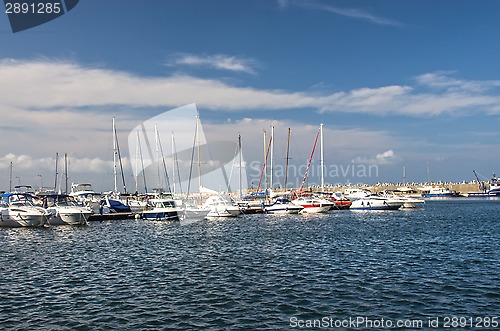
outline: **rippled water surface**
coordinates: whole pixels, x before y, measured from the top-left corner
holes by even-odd
[[[424,330],[430,318],[439,317],[442,324],[445,316],[492,317],[500,314],[500,200],[457,200],[428,201],[424,209],[384,212],[336,211],[326,215],[302,216],[252,215],[231,219],[168,223],[134,220],[94,222],[85,227],[54,227],[43,229],[0,229],[0,328],[11,330],[167,330],[252,330],[290,329],[327,318],[331,321],[360,317],[390,320],[422,320]],[[321,326],[336,328],[332,323]]]

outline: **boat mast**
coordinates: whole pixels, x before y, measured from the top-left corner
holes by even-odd
[[[266,185],[266,189],[268,186],[268,177],[267,164],[266,164],[268,148],[267,145],[267,134],[266,130],[263,130],[263,154],[265,167],[264,178]],[[260,179],[259,181],[259,188],[260,186]],[[261,179],[262,177],[262,172],[261,174]]]
[[[274,126],[271,126],[271,144],[270,149],[271,147],[270,156],[270,185],[271,191],[273,188],[273,160],[274,142]]]
[[[239,134],[238,137],[238,141],[239,159],[239,196],[241,200],[242,194],[242,147],[241,138],[241,134]]]
[[[168,173],[165,159],[162,146],[161,143],[161,141],[158,130],[157,130],[156,126],[155,126],[157,137],[158,146],[161,157],[164,173],[165,174],[166,186],[168,188],[168,192],[171,194],[172,193],[171,189],[170,184]]]
[[[119,162],[122,180],[124,192],[126,193],[127,191],[125,183],[125,179],[123,170],[123,166],[117,137],[117,133],[115,123],[115,118],[114,116],[112,120],[113,142],[113,147],[114,151],[113,156],[114,170],[113,175],[114,173],[114,192],[118,194],[117,183],[117,161],[116,163],[117,157]]]
[[[55,177],[54,188],[54,192],[57,192],[58,169],[58,152],[56,152],[55,167]]]
[[[323,138],[323,123],[321,123],[320,126],[320,134],[321,132],[320,139],[320,162],[321,180],[321,191],[324,192],[324,157]]]
[[[148,192],[147,188],[147,184],[145,172],[144,161],[142,152],[142,148],[140,142],[140,137],[139,130],[137,130],[137,139],[136,160],[136,167],[137,171],[136,182],[136,192],[138,192],[139,173],[138,170],[139,168],[138,163],[140,158],[141,164],[141,170],[143,175],[144,191],[146,193]]]
[[[155,141],[156,151],[157,157],[156,158],[159,162],[160,158],[159,141],[159,137],[158,130],[157,126],[155,124]],[[160,165],[158,162],[157,167],[157,173],[158,185],[158,189],[161,190],[162,188],[160,173]]]
[[[172,153],[174,157],[173,164],[173,168],[174,170],[176,165],[177,167],[176,166],[177,174],[177,179],[179,184],[180,192],[181,196],[183,194],[182,189],[182,183],[180,175],[180,169],[178,161],[178,157],[176,151],[176,147],[175,142],[174,133],[172,130]],[[174,187],[174,195],[175,193],[175,172],[173,169]]]
[[[307,175],[310,167],[315,150],[320,132],[319,130],[318,130],[313,147],[308,163],[301,185],[299,190],[299,194],[301,194],[306,180],[307,179]]]
[[[260,187],[262,179],[262,177],[267,168],[267,161],[270,149],[270,146],[272,142],[272,137],[271,135],[269,143],[267,147],[265,156],[264,161],[264,162],[260,176],[259,183],[258,182],[257,192],[259,192]]]
[[[286,193],[287,185],[288,170],[289,160],[289,150],[290,140],[291,130],[292,129],[288,128],[288,136],[287,141],[286,158],[285,172],[284,185],[284,189]]]
[[[194,162],[194,158],[196,143],[198,140],[197,136],[198,134],[198,117],[199,115],[197,113],[196,120],[195,134],[194,137],[192,151],[190,167],[190,170],[188,180],[188,184],[187,193],[186,197],[189,197],[191,181],[192,177],[193,167]],[[199,151],[199,145],[198,147],[198,153]],[[198,160],[199,158],[199,152],[198,154]]]
[[[114,192],[116,192],[118,191],[117,186],[117,164],[116,160],[117,154],[117,150],[116,145],[117,145],[116,141],[115,126],[115,119],[113,116],[112,121],[112,125],[113,153],[113,167],[114,187]]]
[[[65,189],[64,193],[68,193],[68,156],[66,152],[64,155],[64,171],[65,185]]]
[[[12,192],[12,183],[13,167],[13,163],[11,160],[10,165],[9,182],[9,192]]]
[[[172,130],[171,139],[171,147],[173,159],[172,171],[173,185],[173,194],[177,193],[176,192],[176,188],[175,173],[175,157],[176,159],[175,152],[174,137],[174,133]]]
[[[201,195],[201,189],[200,191],[201,185],[201,148],[200,144],[199,127],[199,123],[200,119],[199,118],[199,114],[197,114],[196,119],[196,130],[197,144],[198,160],[197,158],[198,174],[198,188]]]

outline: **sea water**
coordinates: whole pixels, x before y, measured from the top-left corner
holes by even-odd
[[[415,330],[455,328],[492,330],[500,327],[500,200],[449,199],[428,202],[420,209],[377,212],[336,211],[318,215],[250,215],[234,218],[166,223],[140,220],[126,220],[95,222],[83,227],[0,229],[0,330],[192,330],[399,329]]]

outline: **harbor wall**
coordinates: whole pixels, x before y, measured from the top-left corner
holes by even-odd
[[[367,189],[373,193],[377,193],[386,190],[395,190],[401,187],[408,187],[418,191],[418,187],[419,188],[426,186],[436,186],[449,188],[453,191],[458,192],[462,194],[476,192],[482,192],[479,188],[479,184],[476,182],[470,182],[466,183],[422,183],[400,184],[385,183],[372,185],[360,185],[328,186],[324,186],[324,191],[329,192],[343,192],[347,189],[359,188],[360,189]],[[304,191],[317,191],[321,188],[317,187],[310,187],[303,190]],[[274,191],[276,192],[285,191],[281,189],[276,189]],[[286,191],[298,191],[298,189],[289,189]],[[489,185],[486,186],[489,188]]]

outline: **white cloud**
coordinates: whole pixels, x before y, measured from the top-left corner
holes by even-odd
[[[224,70],[236,72],[242,72],[254,74],[255,72],[253,66],[255,61],[247,59],[234,56],[219,54],[215,55],[203,56],[191,54],[185,54],[171,60],[167,65],[183,65],[192,66],[209,67],[214,68],[220,70]]]
[[[322,2],[310,1],[293,1],[292,3],[300,7],[315,9],[330,12],[334,14],[352,18],[361,20],[380,25],[399,26],[403,26],[403,24],[397,21],[382,17],[374,14],[366,10],[357,8],[342,8],[321,3]],[[279,3],[282,8],[289,2],[284,2],[281,0]]]
[[[450,76],[442,73],[431,73],[417,77],[418,85],[414,86],[394,85],[375,88],[361,88],[343,92],[327,93],[305,91],[295,92],[235,86],[217,79],[206,79],[183,75],[177,75],[157,78],[134,75],[127,72],[82,66],[76,63],[43,60],[25,61],[3,60],[0,64],[0,106],[4,108],[31,109],[72,109],[84,107],[119,105],[130,107],[174,107],[195,102],[202,109],[218,109],[227,111],[250,110],[302,109],[306,108],[315,109],[321,112],[346,112],[379,115],[397,114],[407,116],[430,116],[466,110],[489,113],[499,113],[500,97],[495,88],[500,86],[500,81],[470,81],[454,79]],[[453,89],[444,89],[439,86],[453,86]],[[420,90],[423,85],[426,91]]]
[[[400,159],[395,153],[393,150],[387,150],[387,151],[374,155],[376,156],[370,157],[363,157],[359,156],[353,159],[352,162],[358,164],[365,164],[382,165],[386,165],[393,164],[399,161]]]

